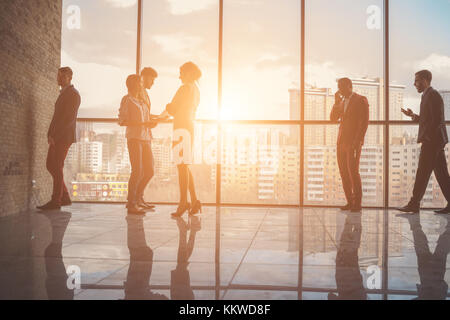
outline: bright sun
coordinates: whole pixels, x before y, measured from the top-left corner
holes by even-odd
[[[222,102],[222,106],[220,114],[220,120],[236,120],[242,117],[242,99],[236,96],[228,95],[224,96]]]

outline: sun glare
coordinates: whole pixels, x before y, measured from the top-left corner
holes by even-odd
[[[242,117],[242,99],[236,96],[230,95],[228,95],[223,97],[222,103],[222,107],[220,113],[220,120],[237,120]]]

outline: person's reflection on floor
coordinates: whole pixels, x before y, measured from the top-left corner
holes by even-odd
[[[167,296],[152,292],[150,289],[149,283],[153,264],[153,250],[148,246],[146,241],[143,221],[144,217],[137,215],[130,215],[126,217],[127,225],[127,242],[130,254],[130,262],[127,275],[127,279],[124,283],[125,295],[125,300],[166,300]]]
[[[327,297],[331,300],[367,300],[367,295],[363,283],[363,279],[360,270],[358,252],[360,246],[362,229],[361,217],[361,213],[349,213],[346,218],[344,227],[339,240],[336,258],[336,275],[335,275],[338,294],[329,293]]]
[[[74,289],[69,289],[67,285],[68,275],[63,260],[62,252],[63,238],[72,215],[71,212],[57,211],[50,211],[39,213],[40,214],[47,217],[50,222],[52,232],[51,241],[44,251],[46,271],[47,274],[46,279],[46,287],[48,299],[53,300],[74,300]]]
[[[429,300],[445,300],[448,292],[448,285],[444,279],[446,267],[447,256],[450,250],[450,228],[449,217],[444,217],[447,222],[444,230],[439,237],[437,243],[434,253],[431,253],[427,237],[422,228],[419,215],[409,215],[407,216],[413,236],[415,250],[417,257],[418,270],[421,284],[417,284],[418,294],[417,299]]]
[[[171,299],[176,300],[194,300],[195,298],[190,282],[190,276],[188,268],[189,263],[189,259],[193,251],[195,243],[196,234],[201,228],[201,218],[198,216],[189,216],[187,223],[182,217],[173,218],[176,220],[179,231],[179,244],[177,258],[177,265],[175,269],[171,271],[171,282],[170,287]],[[189,237],[188,238],[188,230],[189,231]]]

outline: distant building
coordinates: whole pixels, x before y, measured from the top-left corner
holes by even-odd
[[[444,103],[445,117],[446,121],[450,121],[450,90],[442,90],[438,92],[441,94],[441,95],[444,101]]]
[[[103,156],[102,158],[103,151],[102,146],[102,142],[96,141],[78,141],[78,147],[80,158],[80,171],[87,173],[98,173],[102,172]]]
[[[305,200],[307,204],[335,204],[345,202],[336,156],[336,144],[338,132],[338,125],[312,125],[305,127],[304,143],[305,147]],[[363,186],[363,204],[376,206],[382,205],[383,193],[383,159],[384,131],[383,126],[370,126],[366,135],[364,148],[361,155],[360,170]],[[377,78],[372,79],[366,78],[352,79],[354,92],[367,97],[369,104],[369,120],[385,120],[384,95],[384,84],[383,79]],[[329,88],[319,88],[308,86],[305,89],[305,120],[328,120],[334,101],[334,92]],[[399,85],[391,85],[389,116],[391,120],[402,120],[401,110],[405,86]],[[291,121],[300,119],[300,89],[289,89]],[[390,132],[392,137],[402,136],[403,128],[399,127],[391,127]],[[290,132],[297,137],[299,132],[292,128]]]

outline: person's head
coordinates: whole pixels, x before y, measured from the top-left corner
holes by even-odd
[[[141,72],[142,84],[145,89],[151,89],[154,83],[154,81],[158,76],[158,74],[155,69],[154,69],[150,67],[145,67]]]
[[[135,97],[138,96],[138,95],[141,90],[141,77],[138,75],[134,74],[127,76],[126,84],[128,91],[128,92],[130,95]]]
[[[353,88],[352,81],[348,78],[342,78],[338,80],[338,88],[341,94],[345,97],[350,97],[353,92]]]
[[[415,74],[415,78],[414,85],[419,93],[421,93],[425,91],[428,87],[430,87],[432,79],[432,73],[428,70],[421,70]]]
[[[202,74],[198,66],[192,62],[187,62],[180,67],[180,78],[183,83],[188,83],[198,81],[202,75]]]
[[[62,67],[58,69],[57,80],[59,86],[64,87],[70,85],[73,76],[73,72],[71,68],[69,67]]]

